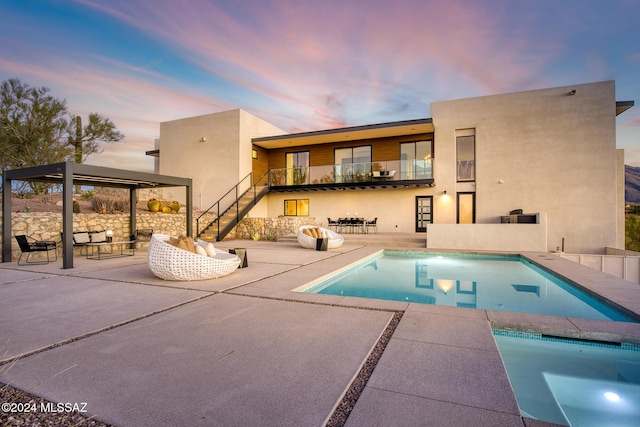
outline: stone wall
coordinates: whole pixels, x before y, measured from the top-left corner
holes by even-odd
[[[316,221],[315,217],[278,217],[274,218],[245,218],[226,236],[224,240],[238,240],[249,239],[257,237],[261,240],[276,240],[285,235],[297,233],[298,228],[302,225],[315,225]]]
[[[316,220],[312,217],[279,217],[277,218],[244,218],[224,240],[242,240],[250,239],[252,234],[257,235],[262,240],[276,240],[282,236],[296,233],[300,225],[315,224]],[[48,240],[61,241],[60,234],[62,230],[62,213],[12,213],[12,235],[23,234],[38,240]],[[113,230],[114,234],[114,240],[120,240],[128,238],[129,228],[129,214],[84,214],[73,214],[73,231],[90,231]],[[185,214],[172,214],[150,213],[148,214],[138,214],[136,218],[138,229],[151,228],[156,233],[175,235],[185,234],[186,218]],[[16,241],[12,238],[12,252],[14,261],[21,255]],[[196,223],[194,218],[194,236]]]

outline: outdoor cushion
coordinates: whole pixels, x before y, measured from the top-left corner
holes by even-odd
[[[82,244],[89,243],[91,240],[88,232],[82,232],[78,233],[73,233],[73,240],[75,244]]]
[[[100,231],[102,232],[93,233],[90,235],[90,239],[92,243],[98,243],[105,242],[106,240],[106,235],[105,231]]]
[[[208,256],[215,257],[217,253],[216,252],[214,245],[212,243],[208,243],[204,248]]]

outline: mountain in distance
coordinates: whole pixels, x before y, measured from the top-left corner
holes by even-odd
[[[640,203],[640,167],[636,167],[625,165],[625,201],[629,204]]]

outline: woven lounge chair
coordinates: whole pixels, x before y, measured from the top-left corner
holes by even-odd
[[[315,228],[319,229],[321,233],[329,238],[328,245],[328,249],[332,249],[340,247],[344,241],[343,237],[339,234],[331,230],[324,228],[311,225],[304,225],[299,228],[298,232],[297,237],[299,243],[303,248],[312,249],[316,249],[317,239],[308,235],[304,233],[304,229],[308,229]]]
[[[241,260],[235,255],[216,248],[216,257],[211,257],[198,254],[179,248],[167,243],[171,236],[164,234],[152,234],[147,255],[149,267],[156,276],[165,280],[188,281],[212,279],[228,275],[237,269]]]

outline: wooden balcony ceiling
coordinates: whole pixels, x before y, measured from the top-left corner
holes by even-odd
[[[433,133],[434,129],[431,118],[420,119],[342,128],[307,132],[266,137],[255,138],[251,141],[256,145],[268,149],[284,148],[288,147],[314,145],[319,144],[340,142],[407,135]]]

